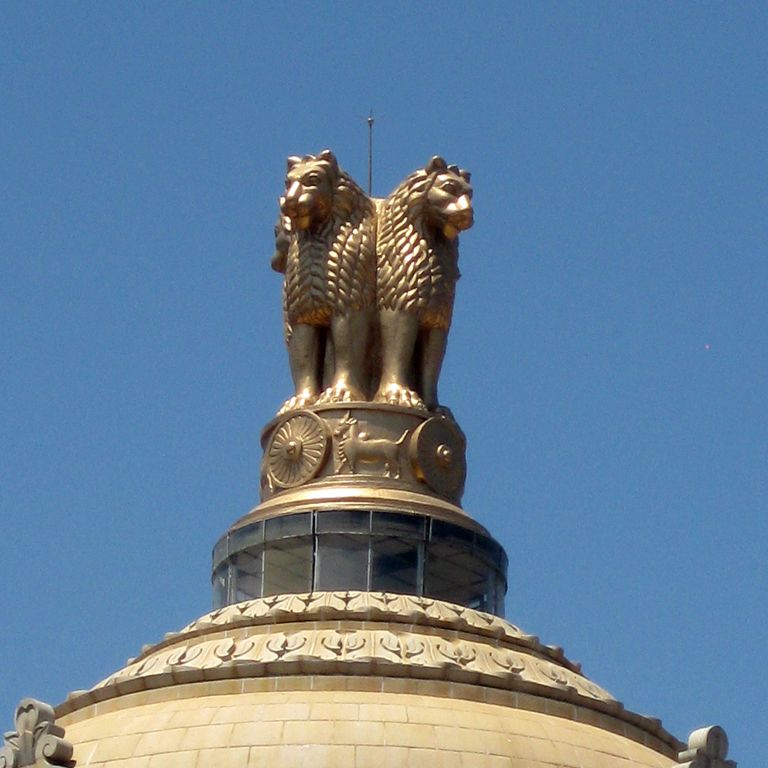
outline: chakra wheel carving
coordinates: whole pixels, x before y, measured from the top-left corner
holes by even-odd
[[[327,429],[323,420],[314,413],[307,411],[298,411],[285,420],[275,431],[267,449],[267,466],[268,476],[275,485],[282,488],[291,488],[302,484],[312,479],[319,472],[326,460],[329,444]]]
[[[415,430],[409,449],[411,464],[415,475],[437,493],[450,498],[457,498],[462,492],[466,476],[465,440],[459,429],[450,421],[443,417],[433,417],[424,422]]]

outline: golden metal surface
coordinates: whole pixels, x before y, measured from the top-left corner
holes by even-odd
[[[466,472],[464,435],[449,413],[431,415],[426,411],[373,403],[311,406],[300,411],[288,411],[269,423],[261,436],[265,454],[261,472],[261,497],[266,501],[301,487],[311,499],[316,499],[323,488],[358,487],[359,493],[379,500],[383,493],[397,490],[421,496],[435,496],[456,504],[460,500]]]
[[[447,419],[435,417],[422,423],[415,432],[409,447],[410,458],[414,473],[438,494],[451,497],[461,494],[466,477],[465,438],[456,425]]]
[[[473,226],[472,190],[469,173],[435,155],[427,165],[408,176],[389,197],[377,204],[340,167],[330,149],[316,155],[289,158],[284,193],[280,198],[281,215],[276,226],[272,268],[285,274],[283,298],[287,343],[295,393],[282,407],[281,413],[319,403],[377,401],[433,411],[438,407],[437,387],[451,321],[458,270],[458,233]]]
[[[392,481],[373,487],[368,480],[327,478],[302,487],[287,490],[261,503],[231,526],[230,532],[258,520],[310,511],[370,510],[423,515],[473,528],[487,535],[487,531],[458,506],[426,492],[405,490],[397,486],[397,481]]]
[[[451,321],[456,282],[459,278],[457,234],[473,224],[472,193],[469,173],[447,164],[444,159],[436,156],[426,166],[407,177],[383,203],[379,213],[377,249],[377,302],[381,339],[382,372],[375,399],[384,402],[426,407],[431,410],[438,406],[437,387]]]
[[[283,301],[287,344],[295,392],[262,434],[261,505],[249,515],[287,514],[306,509],[355,507],[429,514],[448,520],[467,519],[459,505],[466,474],[465,437],[447,409],[438,407],[437,386],[451,321],[458,270],[458,233],[473,225],[472,192],[469,173],[437,156],[405,179],[386,200],[373,200],[342,170],[330,149],[317,154],[289,158],[276,232],[272,268],[284,273]]]
[[[276,228],[276,250],[271,266],[285,273],[283,300],[289,358],[296,393],[283,406],[282,411],[304,407],[322,397],[330,402],[366,399],[370,377],[367,352],[375,301],[375,206],[369,197],[339,166],[332,152],[325,150],[316,156],[292,157],[288,160],[285,194],[280,198],[281,217]]]
[[[316,415],[308,411],[299,411],[291,414],[272,435],[267,452],[269,458],[268,465],[268,483],[283,488],[288,488],[303,484],[315,476],[325,461],[328,449],[327,427],[324,421]]]

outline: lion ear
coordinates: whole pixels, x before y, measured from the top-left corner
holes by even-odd
[[[428,173],[447,170],[447,164],[444,158],[438,155],[434,155],[431,159],[425,168]]]
[[[289,156],[287,159],[287,171],[289,171],[299,163],[301,162],[301,158],[298,156]]]
[[[465,169],[460,169],[458,172],[461,177],[468,183],[471,181],[471,172]]]
[[[318,158],[327,162],[335,169],[338,169],[338,163],[336,158],[333,152],[329,149],[324,149],[319,153]]]

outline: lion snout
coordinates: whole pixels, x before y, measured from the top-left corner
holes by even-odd
[[[471,200],[468,195],[462,195],[453,203],[448,206],[446,210],[450,223],[460,230],[464,230],[470,228],[474,222],[474,215]]]

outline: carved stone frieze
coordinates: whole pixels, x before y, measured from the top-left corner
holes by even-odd
[[[242,638],[189,638],[174,646],[159,650],[126,667],[97,685],[94,691],[119,686],[127,680],[141,678],[148,687],[156,687],[162,679],[174,680],[179,672],[183,672],[185,681],[219,678],[227,668],[231,676],[277,674],[282,666],[299,664],[303,673],[336,674],[388,674],[398,676],[434,678],[440,670],[449,671],[448,679],[505,687],[514,680],[536,688],[558,688],[571,691],[581,697],[606,702],[615,702],[608,694],[593,685],[587,685],[581,675],[547,660],[536,658],[521,650],[497,647],[488,643],[486,638],[474,638],[451,634],[423,634],[417,631],[405,632],[388,628],[372,628],[334,623],[334,626],[286,626],[282,631],[254,633]]]
[[[581,674],[579,666],[565,659],[560,648],[542,645],[538,640],[497,617],[457,605],[415,596],[350,591],[283,595],[243,602],[210,613],[178,632],[170,634],[89,691],[74,693],[65,706],[65,711],[133,691],[195,681],[301,673],[306,674],[373,675],[446,680],[551,695],[617,713],[622,707],[616,700]]]
[[[185,635],[218,631],[224,627],[228,628],[299,621],[338,620],[381,621],[411,625],[415,624],[450,628],[482,635],[497,641],[518,644],[579,672],[579,665],[565,659],[560,648],[540,644],[538,639],[499,617],[470,608],[429,598],[403,594],[353,591],[275,595],[226,606],[210,613],[193,622],[179,632],[167,634],[167,641],[172,642]]]
[[[28,766],[70,766],[74,746],[64,739],[65,734],[64,729],[56,725],[54,710],[49,704],[28,698],[22,700],[16,708],[15,717],[15,731],[4,733],[5,745],[0,751],[0,768],[24,768]]]

